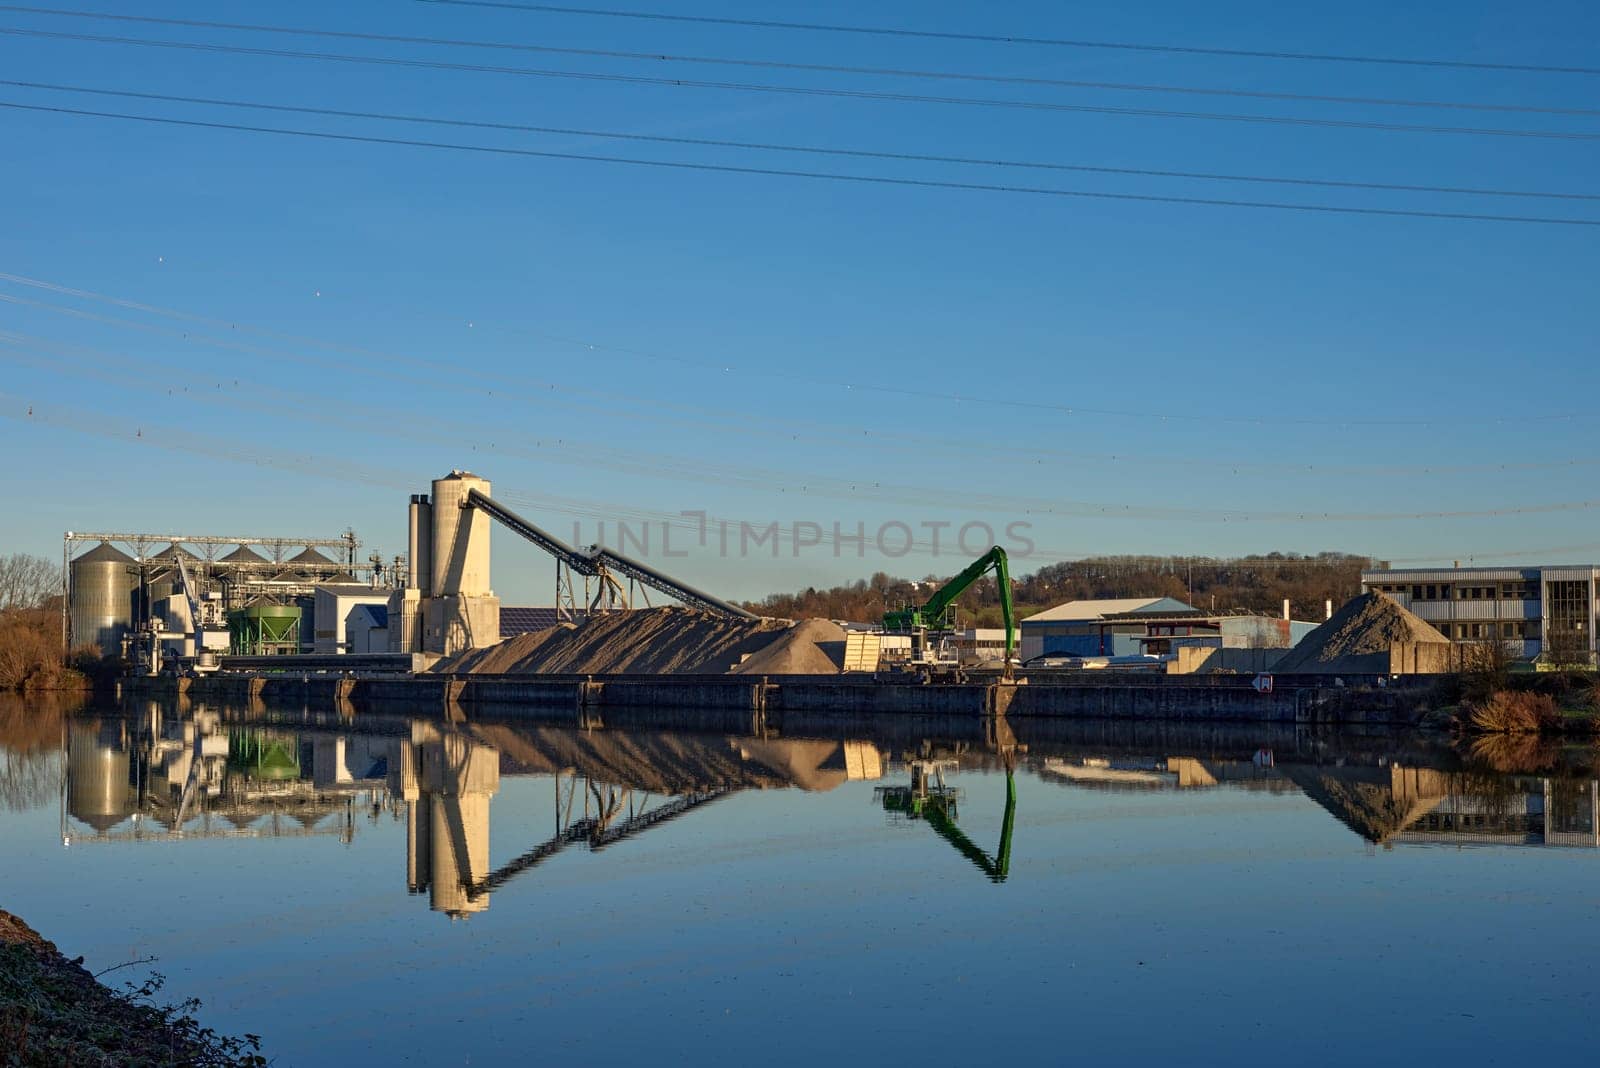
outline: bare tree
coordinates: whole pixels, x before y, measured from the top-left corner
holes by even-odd
[[[1574,628],[1549,625],[1543,651],[1543,659],[1557,670],[1583,670],[1593,667],[1593,655],[1589,647],[1587,636],[1581,631]]]
[[[59,592],[62,581],[61,568],[47,559],[23,553],[0,557],[0,610],[37,608],[43,606],[49,598]]]

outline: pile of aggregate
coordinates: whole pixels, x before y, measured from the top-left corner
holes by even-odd
[[[1428,623],[1383,593],[1369,592],[1350,600],[1328,620],[1309,633],[1273,669],[1275,674],[1381,674],[1389,672],[1391,647],[1397,644],[1449,644],[1449,640]]]
[[[735,619],[680,606],[597,614],[576,625],[569,624],[517,636],[485,649],[471,650],[439,662],[433,671],[457,674],[742,674],[793,675],[838,674],[842,667],[844,630],[828,620]]]

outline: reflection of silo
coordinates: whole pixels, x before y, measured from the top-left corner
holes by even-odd
[[[72,643],[76,646],[92,644],[98,646],[103,654],[116,654],[132,620],[132,593],[136,579],[129,569],[136,561],[109,544],[102,543],[70,562],[70,626]]]
[[[489,894],[470,896],[467,887],[483,880],[488,875],[490,795],[474,793],[457,796],[435,796],[431,804],[431,873],[430,904],[432,909],[455,915],[484,911],[489,907]]]
[[[431,830],[430,795],[421,791],[421,752],[410,740],[391,741],[387,757],[386,786],[392,796],[406,802],[406,861],[408,890],[413,893],[425,892],[430,882],[431,852]]]
[[[448,736],[422,745],[423,762],[422,793],[428,800],[431,908],[455,915],[484,911],[489,905],[489,894],[470,895],[466,887],[481,883],[488,874],[490,802],[499,782],[499,751],[459,736]]]
[[[296,780],[301,777],[301,761],[299,751],[298,736],[262,730],[235,730],[229,733],[228,765],[248,778],[259,781],[283,781]]]
[[[473,488],[487,496],[491,493],[491,483],[469,473],[457,471],[432,483],[432,505],[433,535],[431,551],[431,595],[437,597],[456,595],[483,595],[489,593],[489,547],[491,518],[480,509],[463,509],[461,505]]]
[[[120,721],[73,721],[70,726],[68,748],[68,811],[71,816],[103,832],[118,824],[133,811],[133,799],[130,784],[130,754],[123,738]]]
[[[421,893],[429,888],[431,881],[432,847],[432,827],[431,800],[429,796],[423,795],[418,798],[407,802],[407,888],[411,893]]]

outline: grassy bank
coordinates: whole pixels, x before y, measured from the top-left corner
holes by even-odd
[[[127,984],[119,991],[103,985],[77,961],[66,960],[56,947],[12,915],[0,909],[0,1063],[9,1066],[53,1066],[152,1068],[171,1066],[265,1066],[257,1037],[229,1038],[202,1027],[192,1014],[199,1004],[162,1005],[153,1000],[160,987],[160,976],[152,976],[139,985]]]
[[[1482,651],[1477,662],[1468,661],[1468,667],[1442,684],[1441,693],[1455,728],[1468,734],[1538,734],[1570,736],[1581,739],[1600,737],[1600,676],[1588,671],[1522,672],[1514,670],[1511,662],[1491,649]]]

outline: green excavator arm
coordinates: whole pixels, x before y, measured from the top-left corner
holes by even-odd
[[[1009,877],[1015,816],[1017,804],[1013,771],[1006,772],[1006,796],[999,847],[993,858],[977,845],[959,828],[946,804],[936,798],[920,799],[884,796],[884,809],[903,812],[924,821],[986,875],[992,883],[1003,883]]]
[[[1006,638],[1005,645],[1006,660],[1008,665],[1016,649],[1016,628],[1007,555],[1002,547],[996,545],[944,585],[922,606],[887,612],[884,617],[884,629],[890,632],[945,628],[949,625],[948,614],[957,599],[991,569],[995,571]]]

